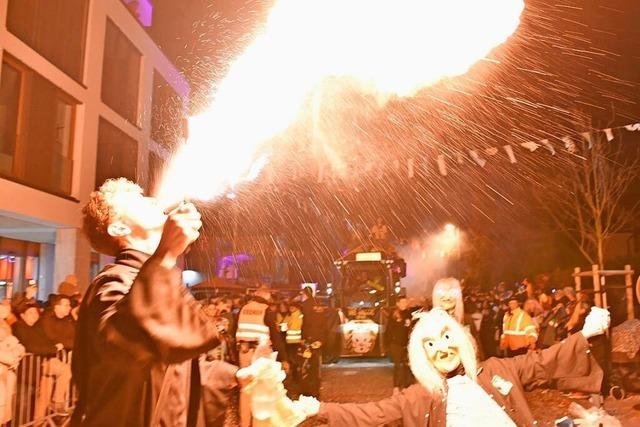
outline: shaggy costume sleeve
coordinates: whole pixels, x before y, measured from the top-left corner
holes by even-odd
[[[402,419],[405,425],[425,425],[425,415],[428,419],[429,413],[424,414],[431,406],[431,396],[421,385],[416,384],[393,396],[376,402],[362,403],[321,403],[318,417],[327,421],[329,426],[368,427],[382,426]],[[445,419],[441,413],[439,418]]]
[[[537,382],[544,382],[552,380],[565,380],[573,378],[584,378],[588,380],[583,383],[583,392],[599,392],[604,373],[591,354],[589,343],[582,333],[576,333],[563,341],[546,349],[509,359],[503,359],[511,368],[524,386]]]
[[[137,359],[155,359],[167,363],[178,363],[196,357],[214,347],[219,343],[217,331],[214,324],[204,314],[200,305],[182,284],[181,273],[176,269],[167,269],[161,266],[155,258],[151,257],[144,263],[127,294],[122,296],[112,309],[102,317],[100,330],[107,342],[119,346]]]

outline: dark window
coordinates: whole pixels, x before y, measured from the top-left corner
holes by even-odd
[[[101,96],[104,103],[130,122],[137,126],[138,97],[140,78],[140,70],[141,54],[111,20],[107,19],[103,65],[103,70]]]
[[[166,147],[171,148],[175,146],[179,139],[183,134],[183,126],[185,118],[185,111],[182,99],[156,70],[155,70],[153,82],[151,129],[151,136],[154,141]]]
[[[0,172],[3,176],[43,190],[58,194],[69,195],[71,191],[72,170],[73,132],[76,101],[51,83],[26,66],[5,53],[0,78],[0,131],[1,135],[0,148]]]
[[[87,15],[89,0],[9,0],[7,12],[7,26],[8,30],[64,72],[77,81],[81,81],[83,70]]]
[[[5,174],[11,174],[13,169],[13,163],[15,154],[17,134],[17,126],[18,112],[22,75],[21,71],[3,61],[0,78],[0,173]]]
[[[111,178],[125,177],[135,182],[137,181],[137,141],[129,136],[112,124],[101,117],[99,124],[98,147],[97,153],[96,176],[95,185],[97,189],[106,179]]]

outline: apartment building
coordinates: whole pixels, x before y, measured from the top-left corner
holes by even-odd
[[[81,232],[81,208],[91,191],[108,177],[125,176],[147,186],[153,185],[153,179],[180,133],[190,86],[150,37],[145,27],[152,25],[153,2],[149,0],[0,0],[0,296],[22,289],[30,279],[39,283],[41,298],[56,290],[58,284],[69,274],[76,275],[81,286],[85,286],[104,260],[92,252]]]

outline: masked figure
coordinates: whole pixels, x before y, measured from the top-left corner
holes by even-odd
[[[451,277],[438,280],[434,286],[432,294],[433,307],[442,309],[467,329],[473,337],[478,359],[483,361],[485,357],[480,344],[480,335],[479,331],[470,315],[465,314],[462,290],[460,283],[457,279]]]
[[[587,318],[582,331],[547,349],[508,359],[491,358],[481,363],[477,362],[474,345],[467,331],[452,317],[441,309],[435,309],[422,315],[410,337],[409,356],[412,371],[418,383],[391,397],[377,402],[358,404],[321,403],[312,398],[302,398],[299,403],[308,416],[317,414],[332,426],[349,426],[353,427],[378,426],[402,420],[404,427],[428,426],[432,427],[487,426],[532,426],[537,424],[527,403],[524,392],[525,386],[554,380],[579,376],[590,379],[582,382],[583,392],[598,393],[604,374],[591,355],[588,338],[601,334],[608,328],[610,321],[608,312],[603,309],[594,308]]]

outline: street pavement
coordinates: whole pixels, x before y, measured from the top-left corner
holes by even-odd
[[[322,377],[321,400],[333,402],[363,402],[379,400],[391,395],[393,387],[392,378],[392,365],[385,359],[343,359],[336,364],[323,366]],[[554,390],[537,390],[527,393],[530,406],[535,416],[543,426],[553,426],[555,420],[568,414],[568,407],[572,401]],[[618,418],[624,426],[640,426],[640,396],[635,395],[621,401],[617,401],[610,398],[605,400],[604,406],[608,413]],[[305,427],[323,425],[316,422],[305,423]],[[588,401],[575,401],[585,407],[590,407]]]

